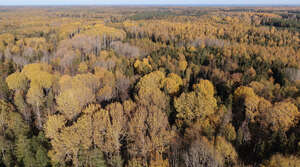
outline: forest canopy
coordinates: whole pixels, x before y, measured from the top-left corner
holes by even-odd
[[[13,167],[177,167],[299,167],[300,159],[300,7],[159,7],[83,6],[31,7],[0,7],[0,166]]]

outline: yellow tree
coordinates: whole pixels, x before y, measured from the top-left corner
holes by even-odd
[[[39,71],[48,72],[50,73],[52,70],[52,69],[51,65],[49,65],[45,63],[32,63],[34,64],[29,64],[23,67],[25,68],[22,69],[22,73],[23,73],[30,79],[34,79],[35,77],[36,72],[41,72]]]
[[[154,71],[156,72],[152,72],[142,77],[138,83],[137,84],[136,88],[139,89],[143,88],[144,87],[150,88],[152,87],[161,88],[161,83],[165,77],[165,74],[163,72],[159,71]]]
[[[297,157],[292,155],[290,156],[284,156],[280,154],[277,154],[273,155],[269,161],[267,161],[260,165],[262,167],[298,167],[300,163],[300,158]]]
[[[95,143],[104,153],[107,157],[108,161],[109,164],[113,166],[119,166],[121,167],[123,164],[121,160],[121,156],[120,153],[122,144],[121,144],[124,139],[126,135],[126,118],[123,110],[123,106],[119,103],[113,103],[109,105],[108,105],[105,110],[101,109],[92,116],[94,123],[93,121],[94,134],[93,139]]]
[[[73,161],[71,162],[75,165],[73,166],[79,166],[78,154],[81,147],[82,148],[86,150],[90,148],[92,143],[92,131],[89,129],[92,129],[91,124],[91,118],[88,116],[84,116],[80,118],[79,118],[77,122],[73,125],[69,127],[62,128],[57,126],[58,125],[51,126],[48,125],[54,125],[49,123],[46,127],[52,129],[50,132],[54,129],[57,128],[57,130],[62,129],[56,133],[58,134],[54,136],[51,141],[51,144],[53,148],[54,149],[50,150],[49,155],[53,162],[55,163],[67,161]],[[47,128],[46,131],[47,136],[50,136],[51,134]],[[59,125],[61,125],[61,121],[60,123]]]
[[[169,94],[174,94],[178,92],[183,84],[183,82],[181,78],[181,76],[180,78],[177,74],[171,73],[170,73],[167,78],[166,78],[162,81],[162,85],[164,86],[162,86],[168,93]]]
[[[17,90],[14,98],[17,106],[20,111],[27,120],[30,115],[26,110],[27,110],[26,104],[22,96],[23,92],[27,87],[30,80],[30,87],[26,95],[27,99],[26,101],[34,107],[38,128],[42,128],[43,116],[43,112],[41,112],[40,107],[43,106],[46,97],[53,85],[55,81],[55,76],[50,73],[52,69],[50,65],[42,63],[35,63],[33,64],[29,64],[24,67],[21,73],[17,72],[13,74],[6,79],[8,86],[12,89]]]
[[[252,88],[246,87],[239,87],[235,92],[235,99],[241,98],[244,99],[245,115],[248,120],[253,123],[257,123],[262,127],[260,128],[270,129],[274,132],[280,130],[287,131],[291,127],[295,126],[298,122],[300,117],[300,113],[297,108],[293,103],[286,101],[278,102],[273,105],[267,100],[261,97],[257,96],[254,92]]]
[[[28,108],[24,99],[24,91],[28,88],[29,82],[28,78],[26,77],[24,73],[20,72],[15,72],[7,77],[6,80],[7,86],[8,84],[9,89],[15,90],[14,95],[14,103],[19,111],[27,121],[29,121],[31,116],[31,112],[29,112]]]
[[[56,97],[56,101],[58,105],[58,108],[62,113],[69,120],[71,120],[77,117],[81,112],[84,106],[95,101],[95,94],[96,90],[98,90],[100,85],[100,81],[98,77],[95,75],[88,73],[86,74],[80,74],[73,77],[66,75],[62,76],[59,81],[60,90],[60,94]]]
[[[129,152],[134,159],[139,159],[138,163],[141,165],[147,165],[147,161],[151,160],[153,163],[157,161],[163,160],[162,155],[168,147],[169,142],[172,136],[172,133],[170,129],[167,116],[165,111],[167,110],[168,106],[168,97],[160,90],[161,84],[162,79],[163,81],[164,75],[162,72],[157,71],[149,74],[140,79],[140,80],[136,87],[138,91],[136,98],[137,104],[136,110],[134,111],[133,116],[130,122],[129,121],[128,139],[127,139],[129,143],[128,148]]]
[[[86,62],[81,62],[78,67],[78,72],[83,73],[87,72],[88,70],[88,66]]]
[[[37,124],[39,129],[42,129],[43,126],[42,121],[43,123],[42,117],[42,113],[40,111],[40,106],[44,103],[45,99],[45,97],[42,88],[36,83],[32,82],[31,85],[31,86],[27,93],[26,98],[28,103],[36,107],[36,116]]]
[[[95,91],[99,88],[100,84],[100,81],[98,77],[97,76],[90,73],[85,73],[87,74],[79,74],[73,77],[71,81],[72,86],[73,88],[84,87],[90,88],[93,92],[97,92]]]
[[[256,96],[253,89],[249,87],[244,86],[240,86],[242,87],[237,88],[234,93],[235,100],[236,99],[241,98],[245,98],[250,96],[251,97]]]
[[[46,134],[45,133],[46,137],[47,137],[51,139],[58,138],[58,135],[61,130],[65,127],[66,119],[65,120],[64,116],[60,115],[53,115],[49,116],[47,121],[44,126],[44,127]]]
[[[125,124],[126,122],[126,118],[123,111],[123,106],[119,103],[113,103],[107,106],[106,110],[102,109],[98,104],[91,104],[81,111],[82,113],[79,118],[70,125],[66,124],[69,118],[65,115],[57,115],[49,116],[48,120],[45,125],[46,136],[51,139],[52,149],[48,152],[54,164],[59,163],[64,163],[70,161],[75,166],[86,163],[93,164],[100,161],[91,162],[86,156],[92,154],[95,151],[101,151],[97,157],[101,158],[102,151],[106,155],[107,161],[111,166],[122,166],[120,151],[125,136],[126,128]]]
[[[231,166],[237,164],[238,159],[238,155],[234,147],[222,137],[221,136],[217,136],[215,144],[215,148],[224,158],[226,166],[227,165]]]
[[[169,142],[172,137],[172,132],[170,131],[168,122],[166,114],[157,108],[157,105],[152,107],[138,107],[134,114],[132,119],[129,124],[128,139],[127,139],[129,143],[128,146],[129,153],[134,157],[140,159],[140,165],[146,165],[147,160],[154,160],[152,161],[162,160],[162,155],[168,147]]]
[[[177,112],[177,118],[186,122],[184,123],[189,123],[192,121],[199,119],[203,119],[212,114],[215,112],[217,106],[217,102],[213,95],[214,95],[214,90],[213,86],[210,81],[205,80],[201,80],[199,84],[194,85],[194,92],[186,93],[182,93],[179,98],[175,98],[174,105]]]
[[[136,61],[134,64],[134,66],[136,70],[139,74],[146,74],[150,72],[151,70],[152,72],[152,67],[149,63],[149,60],[146,58],[144,58],[143,61],[137,60]]]
[[[58,108],[62,113],[68,120],[71,120],[77,117],[80,113],[82,108],[89,103],[95,101],[95,96],[90,88],[84,87],[77,87],[79,88],[74,88],[65,90],[59,94],[56,98],[57,104],[58,104]]]
[[[79,153],[80,149],[89,150],[92,146],[93,139],[92,135],[93,135],[92,119],[91,115],[94,111],[90,108],[86,108],[90,111],[84,111],[84,114],[75,122],[70,126],[66,126],[67,118],[62,115],[55,115],[49,116],[47,121],[45,125],[45,129],[46,137],[50,138],[51,140],[52,149],[49,151],[49,155],[54,164],[63,163],[70,161],[72,162],[74,166],[79,166],[80,162],[79,161]]]
[[[275,103],[273,107],[266,110],[264,110],[257,116],[257,120],[263,125],[267,127],[271,128],[271,130],[276,131],[281,130],[286,131],[292,127],[296,126],[298,122],[300,117],[300,113],[297,108],[293,103],[289,102],[278,102],[280,103]]]
[[[41,88],[50,89],[54,83],[55,82],[55,78],[54,75],[51,74],[47,72],[43,71],[31,71],[26,73],[28,74],[27,75],[31,77],[29,78],[32,84],[33,81],[34,83],[39,85]]]
[[[116,96],[116,79],[113,73],[104,69],[100,69],[98,68],[95,75],[101,79],[102,86],[101,87],[98,91],[97,94],[97,100],[101,102],[104,101],[110,100]]]
[[[212,83],[208,80],[200,80],[199,84],[197,84],[193,85],[194,90],[198,93],[201,94],[209,96],[214,96],[214,87]]]
[[[179,69],[182,73],[183,72],[186,70],[188,64],[186,60],[180,60],[178,64],[179,65]]]
[[[25,77],[24,73],[16,72],[10,75],[6,78],[7,86],[8,84],[9,89],[18,90],[25,90],[27,88],[28,84],[28,80],[26,76]]]

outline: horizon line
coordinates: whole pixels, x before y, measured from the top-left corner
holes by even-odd
[[[285,6],[300,7],[300,3],[298,4],[96,4],[77,4],[73,3],[75,4],[4,4],[0,4],[0,7],[8,7],[13,6],[11,7],[17,6],[15,7],[19,7],[42,6],[179,6],[177,7],[184,6],[189,6],[194,7],[192,6],[197,6],[202,7],[200,6],[211,7],[224,7],[228,6],[243,7],[248,7],[246,6],[255,7],[261,7],[259,6],[266,7],[270,7],[277,6],[275,7],[281,6]]]

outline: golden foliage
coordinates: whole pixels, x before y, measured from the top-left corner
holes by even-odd
[[[62,113],[65,117],[66,119],[71,120],[73,119],[80,114],[82,108],[87,104],[91,102],[95,101],[95,96],[90,88],[84,87],[79,88],[81,89],[75,88],[65,90],[58,95],[56,99],[57,100],[58,108]]]
[[[275,103],[271,110],[262,113],[260,117],[263,120],[268,124],[273,131],[277,131],[281,129],[281,130],[286,131],[291,127],[296,126],[297,122],[298,123],[300,116],[300,112],[299,112],[297,107],[292,103],[288,102],[278,102],[280,103]]]
[[[175,98],[174,105],[177,112],[177,117],[178,119],[182,119],[188,122],[197,119],[203,119],[207,116],[212,115],[215,111],[217,106],[217,102],[213,95],[214,95],[214,90],[213,86],[211,82],[206,80],[201,80],[199,84],[194,85],[195,92],[186,93],[182,93],[179,98]]]
[[[16,72],[12,74],[7,77],[6,80],[7,84],[9,88],[15,90],[20,89],[24,89],[26,88],[28,84],[28,80],[26,76],[25,77],[24,73]]]
[[[87,72],[88,68],[88,66],[86,62],[81,62],[79,65],[78,70],[80,73],[84,73]]]
[[[200,80],[199,84],[197,84],[193,85],[193,89],[196,90],[194,91],[200,94],[202,94],[206,96],[214,96],[214,87],[212,83],[208,80]]]
[[[169,94],[173,94],[177,93],[180,89],[180,88],[183,84],[183,82],[181,78],[181,77],[174,73],[170,73],[168,76],[168,77],[163,80],[162,79],[162,84],[164,88],[168,93]]]
[[[161,88],[161,83],[164,78],[165,78],[165,74],[163,72],[159,71],[154,71],[156,72],[153,72],[142,77],[138,83],[136,87],[139,89],[146,87],[153,88],[153,87],[160,88]]]
[[[235,90],[234,95],[235,99],[240,98],[251,97],[256,96],[252,88],[244,86],[240,86],[242,87],[239,87]]]
[[[188,64],[187,61],[183,60],[180,60],[179,63],[179,70],[184,72],[186,69]]]
[[[57,136],[60,130],[62,130],[64,128],[66,121],[66,119],[61,115],[51,115],[53,116],[49,116],[44,128],[45,130],[46,137],[50,138],[51,139],[57,138]]]
[[[294,156],[284,156],[280,154],[276,154],[272,156],[270,160],[260,165],[262,167],[299,167],[300,161],[300,159],[298,157]]]
[[[216,139],[216,142],[215,147],[218,152],[221,153],[224,158],[225,162],[225,163],[230,164],[236,164],[238,160],[238,156],[237,152],[236,152],[234,147],[222,137],[218,136]]]
[[[149,65],[149,60],[146,58],[144,58],[143,61],[137,60],[136,61],[134,64],[134,66],[136,70],[139,74],[146,74],[152,71],[152,68],[150,64]]]

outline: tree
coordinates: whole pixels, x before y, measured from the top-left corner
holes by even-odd
[[[84,73],[88,71],[88,66],[86,62],[81,62],[78,67],[78,71],[81,73]]]
[[[51,74],[47,72],[43,71],[34,71],[30,72],[27,72],[27,75],[31,77],[30,79],[32,84],[33,83],[38,84],[41,88],[50,89],[53,85],[55,81],[55,77]]]
[[[137,73],[142,74],[146,74],[152,71],[152,67],[149,63],[149,60],[146,58],[144,58],[143,61],[137,60],[136,61],[134,64],[135,70],[136,68]]]
[[[31,150],[30,145],[30,140],[28,139],[24,136],[20,136],[17,140],[16,147],[16,153],[17,159],[19,162],[23,162],[25,166],[33,166],[35,163],[34,154],[29,150]]]
[[[30,80],[30,87],[27,93],[26,97],[27,97],[26,101],[30,104],[34,106],[37,123],[37,127],[42,130],[43,115],[40,111],[40,107],[44,104],[47,94],[52,87],[55,81],[55,77],[48,72],[51,72],[51,66],[46,64],[38,63],[34,63],[36,64],[31,64],[27,65],[23,68],[22,72],[17,72],[9,76],[6,80],[10,89],[16,90],[14,98],[16,106],[17,106],[20,112],[27,121],[29,121],[31,115],[28,110],[27,106],[23,97],[23,93],[27,88]],[[46,94],[44,93],[44,89],[46,90]]]
[[[280,154],[276,154],[272,156],[270,160],[265,162],[266,163],[261,164],[261,167],[284,167],[288,166],[291,167],[295,167],[299,166],[300,162],[300,159],[297,157],[292,155],[290,156],[284,156]]]
[[[126,118],[124,114],[123,107],[120,103],[112,103],[106,107],[106,109],[109,113],[107,120],[108,120],[107,124],[104,124],[102,128],[105,128],[106,133],[99,136],[97,137],[100,137],[100,143],[97,142],[98,147],[104,152],[107,157],[108,161],[109,164],[113,166],[119,166],[121,167],[123,164],[121,156],[121,151],[122,143],[123,143],[126,136],[126,122],[127,122]],[[99,129],[101,127],[95,127],[95,129]],[[99,132],[98,132],[94,134],[99,134]],[[99,141],[96,138],[95,141]]]
[[[22,115],[23,117],[26,121],[30,121],[31,119],[32,112],[29,108],[24,98],[23,91],[16,91],[14,95],[14,103],[16,106],[18,110]]]
[[[120,153],[122,144],[121,142],[125,136],[126,129],[125,128],[125,124],[126,120],[123,111],[123,106],[119,103],[107,105],[107,110],[102,109],[99,105],[89,104],[82,112],[81,116],[73,124],[68,126],[65,116],[57,115],[50,116],[45,126],[46,136],[51,139],[51,143],[53,148],[49,153],[51,158],[54,163],[66,163],[65,158],[70,161],[71,161],[74,166],[80,166],[80,164],[85,164],[89,166],[93,164],[103,164],[103,161],[101,157],[102,152],[103,152],[109,164],[115,166],[122,166],[121,154]],[[99,161],[94,161],[96,157],[100,158]],[[99,156],[95,154],[99,152]],[[89,157],[94,159],[92,161]]]
[[[225,125],[220,131],[222,135],[226,138],[226,140],[230,141],[234,141],[236,139],[237,135],[235,129],[231,123],[229,123]]]
[[[30,128],[23,120],[20,114],[14,111],[13,106],[3,101],[0,101],[0,143],[2,150],[0,156],[0,165],[2,160],[5,165],[13,165],[32,166],[36,165],[40,166],[44,166],[44,167],[49,165],[49,159],[47,155],[47,152],[45,147],[46,143],[42,134],[41,133],[37,136],[33,136],[29,137]]]
[[[80,113],[82,108],[89,103],[95,101],[95,97],[91,89],[86,87],[77,88],[74,88],[65,90],[58,95],[56,99],[57,100],[58,108],[62,113],[68,120],[71,120],[77,117]]]
[[[216,139],[215,146],[216,151],[218,151],[224,158],[225,164],[229,166],[231,166],[237,164],[238,159],[238,155],[233,146],[222,137],[218,136]]]
[[[265,110],[265,112],[260,112],[262,113],[258,116],[258,120],[264,121],[263,122],[261,122],[261,124],[270,128],[271,130],[276,131],[281,130],[286,131],[290,128],[296,126],[300,117],[300,114],[297,107],[292,103],[288,102],[278,102],[280,103],[275,103],[271,110]]]
[[[173,135],[170,129],[166,113],[165,111],[168,107],[168,99],[164,93],[159,89],[161,85],[161,81],[164,76],[162,72],[156,71],[158,72],[153,72],[145,76],[141,79],[137,85],[138,93],[136,97],[137,103],[137,107],[129,124],[128,137],[128,150],[130,154],[133,158],[139,159],[139,165],[147,165],[147,161],[150,160],[156,161],[157,160],[162,160],[162,155],[168,148],[168,144]]]
[[[165,74],[163,72],[159,71],[155,71],[153,72],[152,72],[142,77],[138,83],[137,84],[136,88],[139,89],[143,88],[143,87],[147,88],[145,87],[153,88],[151,87],[161,88],[162,85],[161,84],[162,80],[165,78]]]
[[[167,78],[165,78],[162,82],[162,84],[164,88],[168,94],[174,94],[178,92],[183,84],[183,82],[181,78],[176,74],[172,73],[170,73]]]
[[[9,89],[18,90],[25,90],[27,88],[28,84],[28,80],[26,76],[25,77],[24,73],[16,72],[10,75],[6,78],[6,81],[8,85]]]
[[[22,69],[22,73],[24,73],[29,79],[33,79],[35,78],[35,74],[37,74],[34,72],[41,72],[39,71],[47,72],[51,72],[52,70],[52,66],[45,63],[32,63],[34,64],[29,64],[23,67],[25,68]]]
[[[201,138],[195,140],[191,142],[187,149],[183,154],[183,159],[186,166],[195,167],[219,167],[223,166],[224,161],[222,155],[219,153],[215,151],[213,146],[205,137],[201,137]]]
[[[90,73],[85,73],[87,74],[79,74],[75,76],[70,80],[72,87],[72,88],[76,88],[85,87],[90,88],[93,92],[94,94],[99,88],[101,83],[100,82],[99,78],[96,76]]]
[[[9,104],[2,100],[0,100],[0,145],[1,149],[0,158],[0,164],[4,164],[6,166],[11,166],[16,164],[13,159],[15,158],[14,149],[14,142],[8,139],[8,137],[15,137],[19,134],[26,134],[27,131],[28,133],[28,126],[22,121],[21,116],[16,113],[12,112],[14,111],[13,105]],[[18,121],[20,122],[14,122],[14,120]]]
[[[197,84],[193,85],[193,89],[198,93],[209,96],[214,96],[214,87],[212,83],[208,80],[203,80],[201,79],[199,83],[200,84]]]
[[[79,153],[79,166],[90,167],[106,167],[107,165],[105,163],[104,157],[102,151],[99,149],[97,148],[90,151],[88,150],[80,150]]]
[[[239,87],[234,91],[234,95],[235,99],[241,98],[250,97],[256,96],[252,88],[243,86],[240,87]]]
[[[174,105],[174,106],[177,112],[177,118],[182,120],[188,123],[192,121],[194,121],[198,119],[203,119],[207,116],[214,113],[217,106],[217,104],[216,100],[213,95],[214,93],[214,89],[212,85],[209,81],[200,81],[200,83],[195,85],[194,86],[195,92],[183,93],[179,96],[181,97],[175,98]]]
[[[169,129],[168,121],[166,115],[161,111],[157,110],[157,107],[149,108],[138,107],[132,119],[129,124],[128,149],[131,156],[137,158],[141,158],[140,163],[145,165],[148,159],[153,160],[157,158],[157,154],[160,156],[165,152],[168,147],[169,140],[171,139],[172,135],[171,131]]]
[[[252,88],[248,88],[244,87],[239,89],[235,91],[236,98],[240,97],[244,97],[245,113],[246,119],[253,123],[259,123],[260,127],[266,129],[264,130],[270,129],[273,131],[281,130],[286,131],[291,127],[295,126],[298,122],[300,115],[297,107],[293,103],[289,102],[278,102],[273,105],[267,100],[258,96],[254,93]]]
[[[116,86],[116,79],[113,73],[109,71],[103,69],[99,69],[101,70],[97,71],[96,76],[98,76],[101,80],[102,86],[101,84],[100,88],[97,93],[97,99],[99,102],[108,101],[116,97],[117,93]]]
[[[98,94],[97,92],[97,97],[98,101],[102,102],[103,101],[108,101],[114,97],[114,95],[113,88],[107,85],[106,84],[103,88],[99,89]]]
[[[5,131],[9,131],[13,132],[13,136],[21,135],[25,135],[29,130],[29,126],[23,121],[21,116],[19,113],[15,112],[14,113],[14,109],[12,105],[1,100],[0,101],[1,117],[0,123],[2,131],[2,135],[4,133],[5,135]]]
[[[49,158],[47,155],[47,150],[43,145],[44,136],[40,133],[39,136],[34,136],[33,138],[29,139],[24,136],[19,136],[16,143],[16,154],[18,161],[23,163],[25,167],[26,166],[33,166],[37,165],[43,167],[49,166],[50,164]]]
[[[129,45],[131,44],[119,42],[117,41],[118,42],[114,42],[112,43],[112,47],[117,53],[118,54],[124,56],[128,58],[136,58],[140,56],[140,53],[139,48],[138,48],[134,46]]]
[[[131,82],[129,78],[125,76],[121,73],[120,72],[116,72],[116,90],[118,93],[117,97],[120,97],[122,101],[125,101],[129,96],[129,91],[128,93],[130,86]]]
[[[43,125],[43,119],[42,121],[43,116],[41,116],[45,113],[41,113],[40,107],[42,106],[45,101],[45,97],[42,88],[36,83],[32,82],[31,85],[30,90],[29,88],[28,92],[26,96],[27,98],[27,102],[35,107],[36,107],[36,116],[37,124],[39,129],[42,129]]]
[[[182,73],[183,72],[186,70],[188,64],[187,61],[183,60],[180,60],[178,66],[179,64],[179,69]]]
[[[57,138],[59,136],[57,136],[59,131],[61,131],[64,127],[66,123],[66,118],[65,120],[64,116],[60,115],[51,115],[50,117],[49,115],[47,122],[46,122],[44,127],[46,134],[45,133],[46,137],[47,137],[51,139]]]
[[[80,162],[79,161],[79,153],[80,149],[89,150],[92,146],[92,123],[90,115],[83,115],[82,117],[78,118],[77,122],[70,126],[64,126],[65,120],[59,116],[54,116],[50,117],[46,124],[45,128],[46,136],[51,138],[52,150],[49,151],[49,155],[53,163],[56,164],[62,163],[63,164],[69,161],[75,166],[79,166]]]

